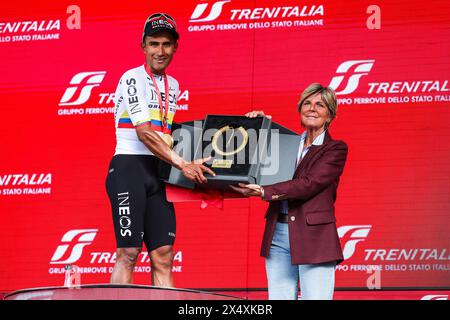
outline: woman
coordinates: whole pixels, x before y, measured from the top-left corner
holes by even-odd
[[[266,258],[266,268],[268,283],[269,299],[287,299],[296,300],[298,296],[298,283],[300,279],[301,298],[328,300],[333,299],[335,272],[335,266],[344,260],[335,223],[334,206],[339,179],[343,171],[347,155],[347,146],[343,141],[333,140],[328,132],[328,128],[336,116],[337,100],[334,91],[317,83],[313,83],[302,93],[298,108],[302,126],[307,130],[302,134],[297,160],[297,167],[292,180],[261,187],[255,184],[232,186],[234,190],[248,196],[259,196],[270,203],[266,215],[266,222],[260,255]],[[245,115],[249,117],[264,116],[264,111],[253,111]]]

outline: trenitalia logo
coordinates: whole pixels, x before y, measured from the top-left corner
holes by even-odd
[[[74,229],[76,230],[71,230],[64,234],[61,240],[62,244],[58,246],[51,260],[50,264],[69,264],[73,263],[77,261],[81,258],[84,247],[92,243],[97,233],[98,229]],[[64,260],[61,258],[69,256]]]
[[[368,75],[372,68],[376,60],[350,60],[344,62],[339,65],[336,71],[336,76],[332,78],[329,87],[333,88],[337,95],[341,95],[348,94],[354,92],[357,88],[359,84],[359,80],[364,76]],[[340,88],[345,85],[344,89]],[[346,78],[346,82],[344,81]]]
[[[10,174],[0,175],[0,186],[19,186],[23,185],[27,186],[36,185],[42,185],[47,184],[51,185],[52,177],[52,173],[42,173],[40,174],[34,173],[32,174]]]
[[[324,5],[305,5],[303,6],[287,6],[265,7],[230,9],[229,11],[230,15],[228,20],[237,22],[244,21],[251,21],[279,19],[287,20],[296,19],[309,18],[317,16],[324,17]],[[201,3],[197,5],[189,21],[192,22],[210,22],[216,20],[222,13],[224,5],[232,1],[230,0],[223,1],[218,1],[210,6],[208,3]],[[305,25],[313,25],[315,24],[296,23],[298,24],[286,25],[282,25],[285,27]],[[258,28],[258,25],[252,25],[248,28]],[[271,27],[279,26],[279,21]],[[264,28],[270,27],[270,22],[268,26],[264,26]],[[209,11],[206,10],[210,7]]]
[[[347,95],[354,93],[358,88],[362,77],[369,75],[375,63],[375,60],[349,60],[341,63],[338,67],[335,75],[331,80],[329,86],[334,89],[337,95],[345,96],[338,99],[339,105],[362,104],[376,104],[417,103],[444,102],[450,102],[450,88],[449,86],[450,80],[442,79],[420,80],[393,81],[389,82],[383,81],[379,81],[375,82],[371,81],[367,83],[367,91],[361,93],[368,95],[364,97],[344,97]]]
[[[59,104],[61,106],[70,106],[79,105],[83,104],[89,100],[91,93],[92,89],[100,85],[104,78],[106,71],[97,71],[93,72],[82,72],[75,75],[70,82],[71,86],[67,88],[62,97]]]
[[[371,229],[371,225],[350,225],[346,226],[342,226],[338,228],[338,235],[340,239],[344,238],[348,239],[345,244],[343,250],[344,259],[348,259],[352,257],[355,252],[356,248],[356,244],[366,239]]]
[[[21,33],[42,32],[56,30],[60,31],[60,20],[48,20],[50,21],[42,20],[35,20],[33,21],[27,21],[5,22],[0,22],[0,33]]]
[[[197,5],[189,21],[192,22],[207,22],[212,21],[218,18],[222,12],[223,7],[226,3],[231,2],[231,0],[227,0],[225,1],[219,1],[215,3],[212,5],[208,15],[206,17],[202,18],[200,17],[204,16],[204,14],[209,5],[208,3],[202,3]]]

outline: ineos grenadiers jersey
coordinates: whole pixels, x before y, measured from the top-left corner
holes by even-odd
[[[129,154],[152,155],[152,153],[138,138],[135,127],[147,122],[151,124],[151,128],[162,135],[162,121],[158,97],[151,78],[147,73],[143,64],[142,66],[129,70],[123,74],[116,90],[114,99],[115,105],[114,112],[117,144],[116,144],[115,155],[120,154]],[[168,79],[169,91],[168,100],[169,98],[168,128],[170,132],[177,104],[177,100],[179,95],[179,83],[172,77],[167,75]],[[165,105],[166,94],[164,86],[164,77],[159,75],[154,75],[163,101],[163,105]]]

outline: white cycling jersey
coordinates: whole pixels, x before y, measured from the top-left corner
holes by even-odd
[[[116,144],[115,155],[120,154],[130,154],[151,155],[153,154],[138,138],[135,127],[147,122],[151,124],[152,129],[162,135],[162,121],[158,96],[151,78],[147,73],[143,64],[142,66],[126,71],[121,78],[116,90],[114,99],[115,105],[114,113],[116,133]],[[177,101],[179,94],[179,85],[176,79],[167,75],[169,88],[169,108],[167,124],[170,133],[174,116],[176,111]],[[164,77],[159,75],[154,75],[156,81],[163,100],[163,104],[165,104],[166,94],[164,86]]]

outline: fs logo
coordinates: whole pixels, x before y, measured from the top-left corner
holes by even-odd
[[[71,86],[67,88],[59,103],[60,106],[65,106],[80,105],[86,102],[90,97],[92,89],[100,85],[104,78],[106,71],[97,71],[95,72],[85,72],[79,73],[74,76],[70,82]],[[79,92],[75,100],[75,97],[77,92]]]
[[[356,249],[356,245],[357,243],[365,240],[368,235],[372,225],[350,225],[348,226],[342,226],[338,228],[338,235],[340,239],[344,238],[348,239],[345,244],[343,251],[344,259],[348,259],[353,256]]]
[[[368,74],[371,70],[376,60],[350,60],[344,62],[340,64],[336,71],[336,76],[330,81],[329,87],[333,88],[337,95],[342,95],[351,93],[355,91],[358,87],[360,78]],[[338,91],[345,78],[348,78],[345,88]]]
[[[91,244],[95,237],[97,233],[98,229],[74,229],[76,230],[71,230],[64,234],[61,240],[62,244],[58,246],[56,250],[51,259],[51,264],[70,264],[75,262],[80,259],[84,247]],[[65,260],[62,260],[63,257],[69,255]],[[70,255],[65,253],[70,252]]]
[[[223,7],[225,3],[231,2],[231,0],[227,0],[223,1],[219,1],[213,4],[208,15],[203,18],[199,18],[204,15],[205,11],[208,7],[208,3],[202,3],[197,5],[190,19],[190,22],[205,22],[212,21],[216,19],[220,16]]]

